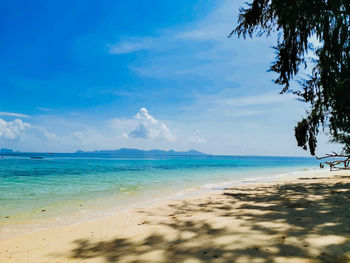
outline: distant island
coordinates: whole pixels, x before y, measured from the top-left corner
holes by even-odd
[[[0,149],[0,153],[14,153],[14,151],[12,149],[2,148]]]
[[[192,149],[188,151],[180,151],[168,150],[168,151],[153,149],[155,150],[144,150],[128,148],[122,148],[118,150],[108,150],[88,151],[83,151],[79,150],[74,153],[79,154],[103,154],[124,155],[138,155],[169,156],[178,156],[183,155],[200,156],[209,155]]]
[[[85,151],[79,150],[73,153],[63,153],[41,152],[26,152],[14,151],[11,149],[4,148],[0,148],[0,154],[7,155],[32,155],[34,154],[39,155],[49,155],[53,154],[58,155],[67,154],[92,155],[90,154],[99,155],[128,155],[151,156],[206,156],[210,155],[192,149],[188,151],[181,151],[167,150],[169,151],[155,149],[151,150],[144,150],[129,148],[123,148],[116,150],[107,150]]]

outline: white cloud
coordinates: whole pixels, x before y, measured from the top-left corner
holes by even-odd
[[[15,117],[28,118],[31,116],[23,114],[18,113],[6,112],[0,112],[0,116],[10,116]]]
[[[0,137],[2,137],[6,139],[16,139],[20,137],[24,133],[27,128],[31,127],[32,126],[28,123],[23,122],[21,119],[16,119],[13,121],[6,121],[2,119],[0,119]]]
[[[135,118],[138,122],[138,126],[128,133],[128,137],[131,138],[152,139],[161,138],[165,139],[169,141],[175,141],[175,137],[165,124],[160,122],[148,113],[148,110],[145,108],[141,108],[137,114],[136,113]]]
[[[109,45],[109,53],[114,54],[124,54],[131,53],[142,50],[146,50],[154,46],[155,42],[154,38],[148,37],[144,37],[140,38],[130,38],[130,39],[126,41],[122,41],[118,43],[113,45]]]
[[[205,139],[200,136],[199,135],[200,131],[198,130],[197,129],[189,139],[189,142],[192,143],[198,144],[205,143],[206,141]]]
[[[164,123],[162,124],[161,125],[159,131],[159,136],[163,137],[168,140],[171,141],[175,141],[176,139],[174,135],[172,133],[167,127]]]
[[[151,130],[147,128],[146,124],[142,123],[140,123],[136,128],[129,133],[129,137],[134,138],[142,138],[144,139],[151,138]]]
[[[46,127],[41,126],[26,122],[22,121],[23,120],[17,118],[10,121],[5,120],[0,118],[0,138],[1,144],[5,147],[21,150],[28,151],[39,151],[44,149],[48,145],[52,145],[56,144],[60,145],[64,143],[66,139],[62,136],[59,136],[54,133],[48,131]]]
[[[42,135],[46,138],[50,140],[58,139],[58,136],[54,133],[49,132],[47,129],[39,126],[32,126],[32,128],[33,128],[38,132],[39,132],[40,137]]]
[[[148,121],[152,123],[152,124],[156,124],[158,121],[153,118],[154,117],[149,114],[147,109],[143,107],[139,111],[135,116],[135,118],[142,122],[148,122]]]

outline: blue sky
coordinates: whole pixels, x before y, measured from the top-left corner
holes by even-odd
[[[275,41],[275,37],[250,39],[227,38],[236,21],[238,8],[245,1],[121,1],[1,1],[0,42],[0,146],[25,151],[45,151],[68,152],[77,150],[116,149],[123,147],[187,150],[192,148],[212,154],[259,155],[308,155],[297,147],[293,135],[293,127],[304,114],[306,107],[289,95],[279,95],[279,89],[270,81],[276,76],[266,71],[274,57],[271,47]],[[323,153],[334,149],[323,135],[318,152]]]

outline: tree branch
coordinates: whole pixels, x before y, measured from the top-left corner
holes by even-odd
[[[321,160],[321,159],[334,158],[338,157],[345,158],[350,158],[350,155],[338,154],[336,152],[332,151],[333,154],[325,154],[325,156],[319,157],[318,158],[315,154],[316,159]]]

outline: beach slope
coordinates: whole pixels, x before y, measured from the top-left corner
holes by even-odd
[[[328,173],[291,180],[249,184],[176,200],[169,200],[151,207],[135,209],[112,216],[108,218],[55,229],[44,230],[0,241],[0,262],[350,262],[350,172],[343,172]]]

